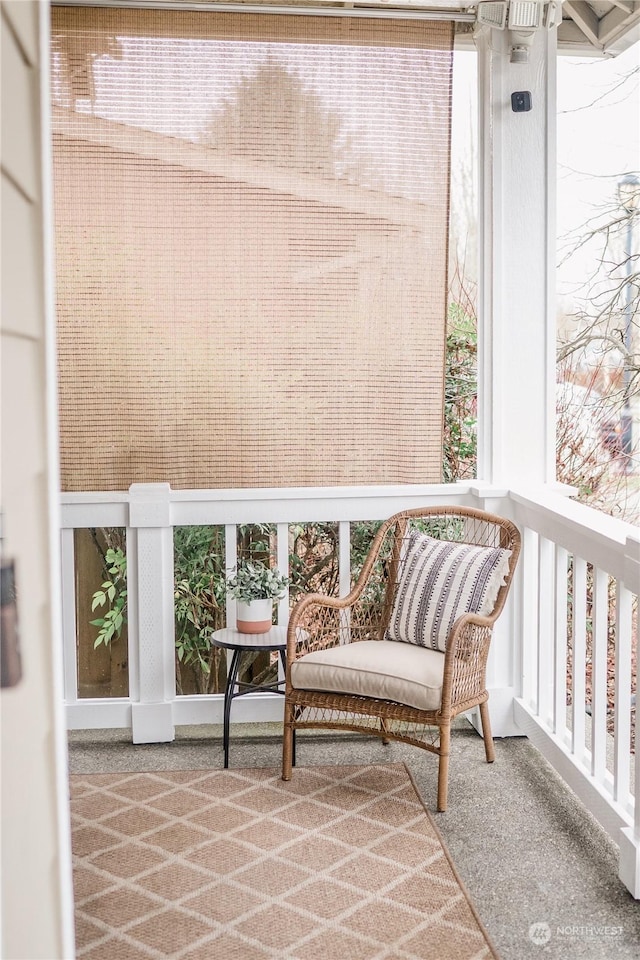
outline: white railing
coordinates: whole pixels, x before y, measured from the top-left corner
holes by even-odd
[[[631,690],[633,619],[640,578],[640,543],[637,529],[552,493],[534,496],[477,483],[412,487],[207,491],[173,491],[167,484],[134,485],[124,494],[64,494],[62,500],[63,613],[67,715],[69,728],[131,727],[134,742],[171,741],[179,724],[222,723],[222,695],[180,696],[176,695],[173,593],[173,527],[187,525],[224,525],[227,569],[235,566],[238,525],[271,523],[276,528],[278,567],[287,572],[289,524],[333,521],[339,525],[340,592],[347,592],[350,581],[350,531],[352,522],[384,519],[399,510],[418,505],[447,503],[484,508],[513,518],[523,532],[523,553],[510,603],[496,627],[487,673],[494,735],[527,734],[620,846],[620,877],[635,896],[640,898],[640,804],[634,801],[640,778],[638,752],[632,767],[630,750],[632,705]],[[127,531],[128,589],[129,697],[85,700],[78,697],[76,651],[74,528],[125,527]],[[278,720],[282,718],[282,697],[263,694],[243,698],[234,704],[234,722]],[[285,625],[288,615],[287,596],[279,605],[279,622]],[[592,674],[592,697],[586,696],[588,668]],[[611,648],[614,652],[614,670],[606,668]],[[228,623],[235,621],[232,601],[227,610]]]
[[[635,897],[640,897],[640,803],[635,801],[640,780],[640,752],[631,753],[632,715],[632,642],[637,633],[637,604],[640,581],[640,534],[637,528],[555,495],[533,497],[511,492],[512,516],[523,531],[523,552],[519,571],[522,667],[521,696],[514,701],[514,719],[590,810],[620,847],[620,877]]]
[[[288,525],[309,522],[337,522],[339,529],[339,563],[341,592],[348,592],[350,580],[350,522],[383,519],[401,509],[428,503],[455,503],[482,506],[487,489],[480,484],[355,488],[303,488],[276,490],[172,490],[168,484],[134,484],[127,492],[62,494],[62,554],[65,691],[68,725],[72,729],[131,727],[134,742],[157,742],[173,740],[176,725],[222,722],[222,694],[183,696],[176,695],[173,565],[173,527],[188,525],[221,525],[225,527],[226,568],[235,567],[238,525],[273,524],[276,530],[278,567],[288,573]],[[82,698],[78,696],[77,665],[74,528],[117,527],[126,528],[127,555],[129,696],[125,698]],[[267,721],[282,717],[282,697],[262,694],[258,697],[249,696],[234,703],[234,721]],[[278,622],[287,624],[288,596],[279,603]],[[227,622],[235,622],[234,600],[227,603]]]

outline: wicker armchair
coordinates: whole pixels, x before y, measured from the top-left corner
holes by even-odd
[[[451,719],[479,705],[487,763],[495,759],[488,711],[485,672],[493,625],[504,606],[520,549],[520,535],[512,522],[473,508],[439,507],[402,511],[384,522],[376,535],[356,583],[347,597],[338,598],[311,593],[293,607],[288,628],[282,779],[291,779],[295,729],[313,728],[351,730],[412,744],[439,755],[437,811],[446,810]],[[487,567],[492,569],[491,578],[483,581]],[[466,544],[486,549],[467,549]]]

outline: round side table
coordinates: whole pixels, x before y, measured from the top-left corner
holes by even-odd
[[[274,692],[284,695],[281,682],[259,685],[243,683],[237,680],[242,655],[250,650],[263,652],[278,651],[283,669],[286,673],[286,626],[273,626],[268,632],[260,634],[245,634],[231,628],[227,628],[215,631],[212,635],[212,643],[217,647],[234,651],[228,672],[224,698],[224,724],[223,728],[224,768],[228,768],[229,756],[229,737],[231,705],[233,700],[248,693],[257,692]]]

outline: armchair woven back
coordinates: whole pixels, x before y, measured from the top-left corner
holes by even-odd
[[[381,524],[349,595],[333,602],[329,608],[317,602],[322,595],[310,593],[294,607],[290,617],[289,636],[295,638],[295,657],[336,644],[383,638],[388,625],[396,593],[403,546],[412,532],[417,531],[437,539],[488,547],[498,547],[512,551],[508,577],[498,594],[490,619],[494,621],[503,609],[520,548],[520,535],[514,524],[507,519],[472,508],[440,506],[407,510],[392,516]]]

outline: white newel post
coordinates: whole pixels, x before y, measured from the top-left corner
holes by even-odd
[[[490,696],[489,704],[492,733],[495,737],[521,736],[522,732],[515,722],[513,716],[513,700],[518,694],[513,677],[518,676],[520,662],[518,645],[515,641],[519,633],[521,593],[520,584],[522,571],[520,567],[512,585],[508,603],[494,626],[493,634],[487,668],[487,687]],[[476,500],[472,505],[500,516],[509,516],[509,504],[506,490],[489,488],[478,483],[470,486]],[[468,717],[477,730],[481,732],[479,709],[475,708]]]
[[[175,636],[173,586],[173,532],[171,521],[170,484],[133,484],[130,488],[129,526],[133,535],[130,554],[128,594],[130,598],[130,643],[132,699],[132,738],[134,743],[168,742],[175,738],[173,703],[175,696]]]
[[[479,84],[479,207],[480,235],[478,478],[494,488],[535,488],[555,480],[555,76],[556,30],[536,32],[527,63],[510,63],[509,32],[487,31],[477,37]],[[513,699],[520,695],[524,604],[521,575],[516,576],[508,606],[496,625],[489,661],[487,682],[493,731],[497,737],[521,734],[513,719]],[[512,111],[511,93],[529,90],[533,108],[524,112]],[[479,506],[508,515],[508,502],[484,498],[480,483],[477,492]]]

